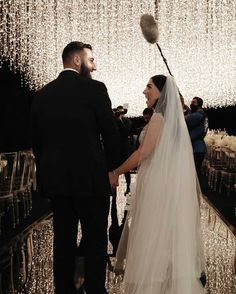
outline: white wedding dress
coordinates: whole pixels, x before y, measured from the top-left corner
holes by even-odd
[[[118,250],[115,271],[125,269],[124,282],[125,294],[197,294],[206,293],[199,279],[204,268],[204,257],[201,237],[200,218],[197,183],[191,143],[183,115],[178,92],[175,82],[172,77],[168,77],[157,104],[154,114],[149,124],[143,139],[143,158],[139,166],[135,194],[133,198],[130,212],[123,231]]]

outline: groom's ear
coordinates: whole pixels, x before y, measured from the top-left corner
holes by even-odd
[[[79,67],[81,66],[81,58],[79,54],[74,54],[73,59],[74,64]]]

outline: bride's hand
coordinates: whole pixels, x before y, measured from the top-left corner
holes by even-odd
[[[110,172],[109,173],[109,178],[110,184],[112,188],[115,188],[119,185],[118,180],[119,178],[117,174],[113,171],[112,171]]]

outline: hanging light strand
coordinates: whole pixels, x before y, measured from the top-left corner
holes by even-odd
[[[213,107],[231,105],[236,104],[236,29],[236,2],[229,0],[190,1],[168,0],[157,1],[141,0],[91,0],[87,1],[81,0],[37,0],[0,0],[0,14],[1,18],[0,29],[1,44],[0,49],[1,62],[9,60],[11,69],[22,71],[31,89],[38,89],[56,77],[62,68],[61,55],[64,45],[73,40],[79,40],[90,43],[93,47],[98,69],[93,77],[106,83],[113,106],[128,103],[129,107],[128,115],[140,115],[145,106],[145,99],[142,92],[150,76],[161,73],[169,74],[156,47],[147,43],[143,37],[139,26],[140,16],[145,13],[155,15],[160,29],[159,43],[170,68],[187,103],[196,95],[204,98],[204,105]]]

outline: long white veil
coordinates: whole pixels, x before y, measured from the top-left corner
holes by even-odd
[[[191,142],[184,118],[177,87],[173,77],[168,76],[160,97],[156,106],[154,116],[161,116],[163,123],[156,145],[148,157],[141,162],[138,172],[136,189],[130,214],[126,222],[117,252],[117,260],[115,268],[115,272],[125,269],[124,277],[125,293],[130,294],[194,294],[205,293],[199,279],[204,268],[204,263],[200,224],[200,213],[199,208],[197,182]],[[148,127],[147,131],[149,135],[144,137],[144,143],[157,128]]]

